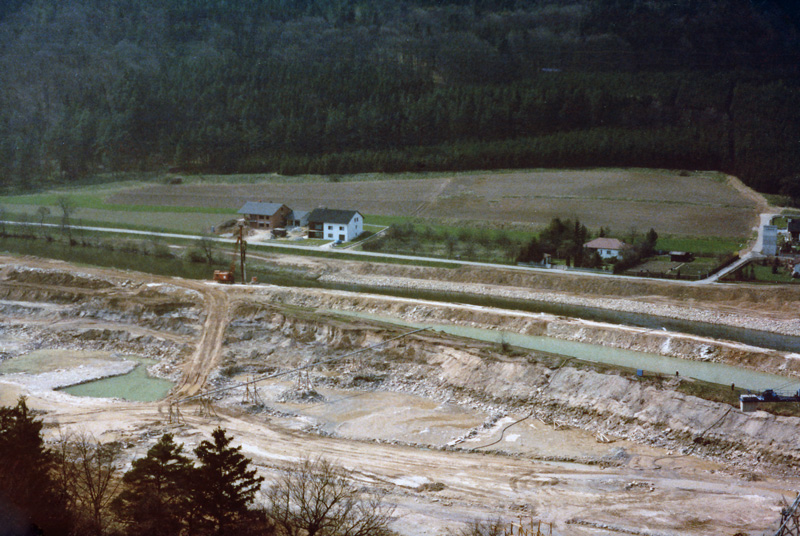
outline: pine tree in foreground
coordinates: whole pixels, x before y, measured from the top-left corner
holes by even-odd
[[[191,482],[194,506],[199,513],[194,528],[200,533],[221,535],[237,532],[236,527],[239,521],[246,519],[251,515],[248,505],[252,502],[264,479],[257,475],[257,471],[249,467],[252,461],[240,453],[241,447],[230,447],[232,437],[227,436],[222,428],[216,428],[212,434],[212,441],[202,441],[194,451],[201,465],[192,472]]]
[[[67,498],[53,478],[54,456],[45,446],[41,434],[42,422],[33,418],[26,404],[25,399],[21,397],[15,407],[0,407],[0,522],[11,525],[10,529],[30,530],[32,535],[40,531],[49,536],[70,534],[72,522],[67,506]]]
[[[190,492],[188,487],[190,475],[193,468],[189,459],[183,455],[183,445],[175,443],[172,434],[167,433],[162,436],[158,443],[149,449],[145,457],[133,461],[132,468],[122,477],[125,488],[115,501],[115,508],[119,516],[128,526],[127,534],[134,536],[170,536],[179,534],[189,516],[189,506]]]

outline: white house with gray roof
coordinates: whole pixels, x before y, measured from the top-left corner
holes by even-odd
[[[363,231],[363,217],[358,211],[321,208],[316,208],[308,216],[308,224],[309,228],[308,237],[326,239],[345,242],[352,240],[359,236]]]

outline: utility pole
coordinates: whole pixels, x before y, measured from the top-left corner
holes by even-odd
[[[240,224],[239,227],[239,235],[237,241],[239,245],[240,253],[240,263],[242,278],[242,284],[246,284],[247,277],[246,276],[246,265],[245,267],[246,255],[247,244],[244,238],[244,225]]]

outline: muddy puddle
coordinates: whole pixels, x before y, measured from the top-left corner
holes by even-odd
[[[322,397],[317,400],[300,402],[288,400],[282,401],[284,395],[295,391],[297,385],[292,382],[264,382],[258,386],[258,394],[261,401],[269,407],[286,414],[293,415],[324,433],[356,439],[376,439],[386,441],[397,440],[410,443],[443,446],[475,427],[481,426],[489,416],[480,410],[468,411],[458,406],[403,393],[376,391],[343,390],[315,385],[314,390]]]
[[[327,310],[332,313],[388,323],[414,328],[429,327],[434,330],[461,337],[501,344],[505,342],[513,346],[556,354],[581,360],[606,364],[665,375],[678,375],[721,385],[734,384],[739,387],[755,390],[778,389],[785,391],[795,391],[800,389],[800,381],[781,376],[757,372],[718,363],[682,359],[655,354],[540,336],[534,336],[496,330],[453,325],[415,323],[394,317],[342,310]]]
[[[39,350],[9,359],[0,364],[0,379],[19,384],[33,390],[59,390],[75,396],[84,396],[100,398],[120,398],[125,400],[146,402],[158,400],[164,397],[173,386],[173,382],[149,376],[147,372],[147,367],[157,362],[137,356],[113,354],[109,352],[97,351],[52,350]]]
[[[611,463],[625,462],[632,455],[664,455],[665,450],[640,445],[624,440],[601,439],[589,432],[538,419],[534,414],[511,414],[493,418],[479,407],[468,407],[439,402],[411,394],[393,392],[346,390],[317,386],[313,389],[323,398],[312,402],[280,402],[283,396],[296,390],[297,386],[293,381],[265,382],[258,386],[258,395],[263,404],[295,420],[295,426],[314,429],[323,433],[345,438],[407,443],[427,446],[498,451],[528,456],[574,460],[604,460]],[[250,378],[243,376],[234,379],[246,382]]]

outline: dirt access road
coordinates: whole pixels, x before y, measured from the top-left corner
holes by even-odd
[[[129,446],[128,457],[140,456],[163,431],[171,431],[190,449],[219,425],[231,432],[268,478],[275,470],[306,457],[324,456],[352,470],[360,484],[385,492],[387,499],[398,507],[393,528],[404,535],[439,535],[476,517],[502,515],[510,519],[520,516],[553,523],[556,535],[647,534],[760,534],[777,521],[783,495],[790,499],[800,481],[789,473],[759,473],[725,461],[684,455],[669,446],[659,447],[620,438],[609,444],[599,442],[594,434],[577,428],[554,426],[553,421],[533,420],[526,424],[526,437],[539,454],[504,454],[502,449],[489,453],[455,450],[439,445],[424,446],[319,435],[286,415],[251,413],[234,404],[219,404],[214,415],[198,414],[198,405],[181,406],[182,420],[169,419],[170,400],[197,393],[206,384],[219,379],[217,372],[237,338],[231,321],[242,322],[241,307],[250,307],[249,287],[224,287],[207,283],[90,268],[76,268],[60,262],[2,257],[0,261],[0,285],[6,298],[2,326],[9,332],[25,328],[27,311],[43,305],[78,307],[86,316],[52,317],[55,324],[84,322],[80,336],[100,325],[92,316],[112,304],[122,310],[137,299],[148,299],[161,286],[168,292],[198,293],[201,311],[191,351],[176,361],[181,376],[169,400],[151,403],[75,397],[47,389],[23,388],[0,377],[3,402],[19,393],[28,395],[31,406],[42,411],[49,430],[56,436],[59,430],[85,430],[106,441],[121,441]],[[295,338],[279,338],[274,348],[284,347],[287,356],[301,351],[298,341],[319,339],[336,331],[325,320],[310,314],[306,324],[286,327]],[[362,300],[358,294],[308,291],[309,298],[336,300]],[[440,341],[451,359],[478,359],[464,353],[470,346]],[[163,330],[162,320],[134,310],[143,323]],[[264,286],[262,297],[267,303],[289,299]],[[375,328],[348,326],[354,335]],[[282,290],[300,300],[305,291]],[[259,321],[268,336],[278,331]],[[163,300],[155,310],[165,319]],[[404,408],[388,407],[382,412],[402,412]],[[117,320],[117,330],[129,329]],[[566,449],[579,454],[564,456]],[[140,293],[130,297],[128,288]]]
[[[206,316],[200,339],[197,343],[195,351],[185,365],[180,380],[170,395],[170,401],[197,394],[206,384],[209,375],[220,363],[224,333],[229,320],[228,311],[229,307],[228,296],[224,289],[192,281],[185,280],[180,283],[203,294],[205,302],[205,312]]]

